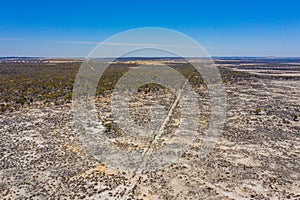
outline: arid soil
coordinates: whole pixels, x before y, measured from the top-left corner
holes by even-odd
[[[199,158],[197,142],[192,142],[188,150],[177,161],[157,170],[138,174],[108,166],[100,162],[91,155],[84,146],[79,134],[74,127],[71,109],[71,103],[66,102],[60,105],[50,104],[36,104],[19,107],[15,110],[1,112],[0,118],[0,199],[300,199],[300,87],[299,72],[296,68],[295,76],[284,78],[275,74],[267,77],[255,71],[255,76],[244,77],[224,82],[226,88],[227,102],[227,115],[224,129],[219,138],[216,145],[206,157]],[[109,107],[110,95],[98,97],[98,106],[100,113],[100,120],[104,123],[105,134],[118,135],[110,115],[111,111]],[[136,101],[140,99],[147,99],[169,106],[174,97],[165,90],[135,94]],[[133,102],[132,107],[137,123],[148,123],[147,107]],[[199,116],[199,130],[205,129],[209,121],[209,116],[204,107],[200,109],[204,109],[203,116]],[[176,119],[176,109],[174,119],[169,123],[175,127],[181,122]],[[231,66],[219,64],[221,68],[231,69]],[[205,104],[205,94],[201,102]],[[201,140],[201,134],[198,139]]]

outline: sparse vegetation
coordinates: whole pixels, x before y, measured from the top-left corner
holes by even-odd
[[[294,113],[290,116],[292,116],[293,121],[299,121],[299,116],[296,114]]]
[[[53,104],[58,105],[71,102],[73,85],[77,72],[82,62],[67,62],[58,64],[48,63],[0,63],[0,92],[1,96],[0,103],[1,103],[0,112],[17,109],[20,107],[25,106],[39,104]],[[128,71],[130,67],[136,67],[137,63],[126,64],[117,62],[110,65],[106,70],[100,80],[96,91],[96,95],[105,96],[111,93],[118,80]],[[187,63],[172,63],[168,65],[181,73],[187,78],[189,78],[190,83],[194,88],[204,83],[201,76],[193,66]],[[250,77],[249,73],[237,72],[227,69],[221,68],[220,71],[225,82],[226,81],[235,81],[240,78]],[[147,93],[151,91],[159,90],[161,86],[151,83],[140,87],[139,90]]]
[[[175,60],[171,67],[181,72],[189,80],[195,91],[199,93],[199,106],[201,110],[198,122],[199,133],[195,140],[185,140],[185,133],[180,141],[180,132],[176,132],[182,123],[197,118],[181,113],[181,104],[174,111],[164,130],[164,133],[153,149],[154,153],[158,150],[159,159],[167,157],[161,156],[162,150],[174,141],[178,141],[174,147],[174,154],[180,144],[190,144],[177,162],[173,162],[158,169],[145,170],[142,174],[135,177],[132,171],[143,166],[133,164],[125,168],[109,161],[106,155],[101,161],[92,156],[90,150],[98,152],[97,157],[107,149],[97,144],[98,133],[91,140],[93,149],[89,149],[81,137],[81,133],[72,127],[73,117],[70,107],[62,105],[71,102],[73,84],[80,62],[52,64],[48,63],[19,64],[9,63],[0,63],[0,107],[1,117],[0,130],[2,182],[0,180],[0,196],[7,199],[61,199],[77,199],[81,198],[102,199],[108,198],[119,199],[149,199],[153,198],[172,199],[197,199],[210,196],[214,199],[229,198],[223,194],[237,195],[234,197],[265,199],[271,198],[282,199],[297,199],[297,175],[299,157],[295,148],[299,143],[299,124],[293,122],[299,120],[299,107],[297,103],[299,98],[299,80],[286,80],[275,78],[255,76],[249,73],[232,71],[227,63],[249,68],[248,61],[223,61],[226,65],[220,68],[227,94],[227,115],[225,127],[218,138],[218,143],[204,160],[199,157],[204,142],[207,137],[205,133],[209,126],[211,117],[209,95],[198,72],[186,63],[179,63]],[[115,120],[110,103],[112,90],[120,77],[138,64],[118,62],[111,65],[104,73],[96,92],[99,97],[96,103],[99,119],[104,126],[104,133],[109,139],[107,144],[123,152],[141,153],[147,148],[153,135],[139,137],[123,129]],[[170,90],[158,84],[150,83],[140,86],[132,95],[129,104],[130,115],[136,124],[141,126],[150,123],[155,110],[151,110],[151,105],[160,105],[167,110],[176,97]],[[157,160],[152,152],[148,163],[151,167]],[[130,163],[135,157],[133,153],[123,164]],[[111,158],[120,159],[116,150]],[[258,183],[259,187],[252,187]]]
[[[262,109],[260,108],[256,108],[255,113],[256,115],[260,115],[262,111]]]

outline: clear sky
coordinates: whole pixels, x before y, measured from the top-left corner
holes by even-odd
[[[162,27],[177,30],[193,38],[206,48],[211,55],[216,56],[295,56],[300,57],[300,1],[266,1],[262,0],[242,1],[232,1],[228,0],[220,1],[209,0],[203,1],[175,1],[152,0],[126,1],[72,1],[54,0],[44,1],[22,0],[18,1],[10,0],[1,1],[0,22],[0,56],[17,56],[84,57],[100,42],[114,34],[133,28],[144,27]]]

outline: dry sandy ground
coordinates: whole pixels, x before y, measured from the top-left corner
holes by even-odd
[[[101,163],[91,156],[82,145],[78,134],[73,128],[70,105],[33,108],[26,108],[10,113],[0,114],[0,199],[92,199],[300,199],[300,121],[293,121],[292,114],[300,114],[300,80],[288,80],[254,79],[252,80],[242,80],[235,83],[226,85],[228,110],[225,129],[212,152],[204,160],[197,157],[197,146],[193,147],[175,163],[172,163],[167,167],[140,175],[135,175],[127,171],[110,168]],[[255,113],[257,108],[261,109],[260,113]]]

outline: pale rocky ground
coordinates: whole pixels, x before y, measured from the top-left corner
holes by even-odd
[[[0,199],[146,199],[300,199],[300,122],[293,120],[292,114],[300,115],[300,80],[294,79],[286,80],[282,79],[254,78],[250,80],[243,80],[226,84],[228,110],[225,128],[214,149],[204,158],[200,159],[197,155],[197,146],[192,147],[175,163],[171,164],[167,167],[140,175],[136,175],[128,171],[115,169],[101,163],[87,152],[79,138],[79,134],[74,130],[71,112],[71,105],[23,108],[18,111],[4,113],[0,115]],[[102,120],[110,121],[109,107],[105,105],[110,99],[101,98]],[[208,115],[201,118],[200,128],[206,128],[208,121]],[[157,93],[158,97],[152,100],[158,101],[161,97],[167,95]],[[165,105],[171,104],[166,100]],[[258,114],[257,108],[262,109]],[[107,130],[108,134],[114,132]]]

